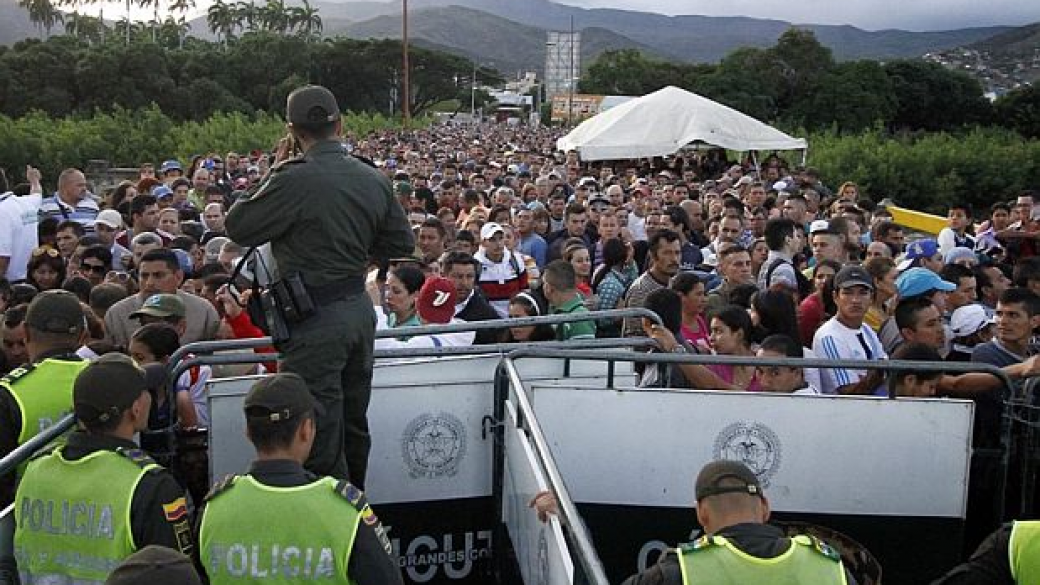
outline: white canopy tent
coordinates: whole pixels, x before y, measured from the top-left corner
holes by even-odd
[[[564,151],[576,150],[583,161],[628,159],[670,155],[691,144],[700,142],[710,145],[737,151],[768,150],[806,150],[807,142],[803,139],[795,138],[738,111],[701,96],[673,86],[669,86],[612,108],[585,121],[557,141],[557,149]]]

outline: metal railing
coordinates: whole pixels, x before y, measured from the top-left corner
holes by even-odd
[[[410,337],[446,333],[491,330],[540,325],[552,325],[583,321],[592,321],[601,319],[646,318],[657,324],[663,324],[658,314],[646,308],[629,308],[575,313],[511,318],[432,325],[414,326],[376,330],[375,339]],[[238,349],[253,349],[272,346],[271,337],[258,338],[196,342],[183,345],[171,355],[169,362],[171,369],[188,354],[198,355]],[[267,354],[265,361],[270,361],[277,358],[277,354]]]
[[[511,384],[522,416],[518,424],[526,427],[533,441],[534,450],[549,479],[550,487],[559,504],[561,520],[571,531],[578,549],[578,558],[593,584],[607,583],[602,565],[557,465],[543,431],[534,414],[528,389],[521,378],[515,362],[520,359],[553,357],[562,359],[646,363],[751,366],[772,366],[806,368],[839,368],[900,371],[967,373],[987,373],[997,377],[1002,382],[1005,405],[1013,387],[1010,377],[994,365],[976,363],[848,360],[783,357],[749,357],[685,354],[594,351],[565,349],[549,351],[539,348],[518,348],[503,359],[495,377],[496,399],[495,407],[496,429],[495,460],[496,478],[504,471],[504,441],[502,427],[505,423],[505,404]],[[999,458],[998,497],[993,507],[1000,518],[1004,517],[1009,460],[1010,429],[1005,419],[1002,427],[1000,452],[987,454]],[[501,500],[504,489],[497,482],[494,487],[496,496]]]
[[[0,459],[0,476],[12,472],[23,462],[27,460],[37,452],[74,427],[76,423],[75,414],[68,414],[49,427],[39,433]]]
[[[517,389],[518,425],[527,429],[535,456],[545,472],[551,492],[556,500],[561,522],[569,531],[576,549],[575,554],[585,574],[587,581],[593,585],[610,585],[605,570],[597,554],[587,527],[581,517],[570,495],[543,431],[534,414],[534,410],[514,361],[507,356],[501,363],[495,378],[495,403],[494,408],[496,421],[493,463],[493,494],[495,498],[497,517],[501,518],[504,506],[505,446],[504,428],[506,423],[505,404],[508,394],[508,385],[512,383]]]

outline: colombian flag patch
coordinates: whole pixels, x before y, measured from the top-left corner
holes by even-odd
[[[175,522],[184,518],[187,514],[186,499],[181,497],[168,504],[163,504],[163,509],[166,520],[170,522]]]

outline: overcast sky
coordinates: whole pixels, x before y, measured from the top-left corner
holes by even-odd
[[[773,18],[805,24],[849,24],[869,30],[896,28],[911,30],[938,30],[995,25],[1020,25],[1040,21],[1040,0],[764,0],[554,0],[561,3],[584,7],[607,7],[670,14],[699,14],[713,16],[749,16],[763,18]]]

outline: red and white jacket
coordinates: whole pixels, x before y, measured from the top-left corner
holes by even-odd
[[[478,285],[489,303],[502,318],[507,318],[509,301],[512,296],[528,288],[528,277],[524,259],[520,254],[505,249],[501,262],[490,261],[482,248],[473,256],[481,265]]]

